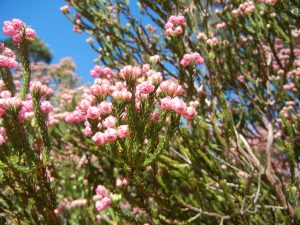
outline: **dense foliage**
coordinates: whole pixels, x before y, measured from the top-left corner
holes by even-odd
[[[74,32],[84,32],[91,36],[86,41],[100,55],[90,73],[94,80],[93,85],[83,85],[75,74],[76,68],[71,59],[63,59],[58,65],[49,65],[51,53],[38,46],[38,57],[30,57],[30,46],[37,40],[35,31],[20,20],[4,21],[3,33],[11,37],[19,56],[0,42],[0,114],[1,118],[0,139],[0,222],[4,224],[236,224],[298,224],[300,220],[300,185],[299,181],[300,141],[300,81],[300,2],[296,0],[218,0],[138,1],[136,5],[125,0],[108,1],[100,0],[68,0],[61,10],[74,25]],[[49,60],[34,60],[47,54]]]

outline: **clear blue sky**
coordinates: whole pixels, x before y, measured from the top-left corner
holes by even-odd
[[[97,55],[85,41],[88,36],[83,33],[79,34],[72,31],[72,25],[64,15],[60,11],[60,7],[66,3],[62,0],[0,0],[0,40],[6,37],[2,32],[3,20],[10,20],[14,18],[19,18],[35,29],[39,37],[41,37],[44,42],[47,43],[52,51],[54,57],[52,63],[57,63],[62,58],[68,56],[73,58],[77,66],[77,74],[82,78],[84,82],[91,81],[89,70],[94,66],[93,59],[97,57]]]

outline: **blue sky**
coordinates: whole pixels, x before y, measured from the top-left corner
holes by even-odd
[[[62,0],[0,0],[0,27],[2,28],[3,21],[6,20],[10,20],[14,18],[19,18],[36,30],[39,37],[41,37],[44,42],[47,43],[52,51],[54,57],[52,63],[57,63],[62,58],[68,56],[73,58],[77,66],[77,74],[82,78],[84,82],[92,81],[89,74],[89,70],[94,66],[93,59],[97,57],[97,55],[85,41],[88,36],[83,33],[79,34],[72,31],[72,25],[64,15],[60,11],[60,7],[66,3]],[[0,40],[6,37],[0,29]]]

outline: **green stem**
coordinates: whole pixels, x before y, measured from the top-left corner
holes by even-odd
[[[26,42],[22,42],[20,45],[21,61],[22,61],[23,71],[23,81],[20,93],[20,97],[23,101],[25,99],[29,86],[31,74],[29,57],[28,46]]]

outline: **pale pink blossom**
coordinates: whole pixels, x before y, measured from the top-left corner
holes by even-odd
[[[120,125],[117,129],[117,134],[119,138],[123,139],[127,137],[128,135],[129,137],[129,129],[128,125]]]
[[[117,122],[117,118],[113,116],[110,116],[106,118],[102,123],[103,126],[107,128],[113,128],[115,127]]]
[[[41,101],[40,104],[41,111],[45,114],[46,114],[50,113],[53,109],[53,107],[49,101]]]
[[[98,119],[100,117],[101,111],[98,107],[92,106],[87,110],[87,118],[94,119]]]
[[[109,129],[106,129],[104,133],[105,135],[106,140],[109,142],[113,142],[117,139],[118,135],[118,133],[116,129],[112,128],[107,128]]]
[[[96,210],[98,211],[102,211],[106,209],[107,207],[111,205],[112,201],[112,200],[109,196],[105,196],[104,198],[99,201],[97,201],[95,207],[96,205]]]
[[[97,145],[101,145],[106,144],[107,140],[106,141],[106,136],[105,134],[101,132],[97,132],[92,138],[92,139]]]

